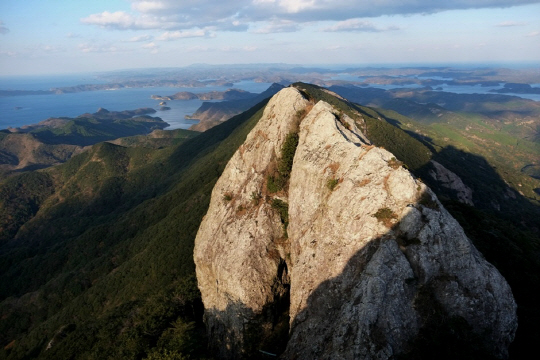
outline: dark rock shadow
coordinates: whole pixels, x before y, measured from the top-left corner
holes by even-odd
[[[494,282],[460,273],[463,269],[456,270],[453,266],[470,266],[471,272],[480,271],[487,278],[485,265],[494,272],[493,266],[483,264],[482,256],[471,247],[471,255],[464,252],[465,261],[452,254],[459,250],[453,240],[435,235],[428,243],[400,230],[402,224],[418,220],[406,217],[401,222],[394,225],[388,233],[372,241],[353,255],[340,275],[323,282],[310,295],[306,306],[294,319],[291,326],[289,345],[281,358],[292,359],[329,358],[330,353],[345,359],[391,358],[400,359],[484,359],[503,357],[510,342],[496,328],[501,323],[492,314],[502,311],[499,300],[491,298],[491,290],[496,298],[505,291]],[[439,205],[437,201],[428,199],[414,205],[422,214],[422,221],[426,221],[425,217],[431,217]],[[446,247],[448,260],[429,253],[436,247]],[[430,274],[432,261],[438,262],[438,270]]]
[[[472,199],[475,208],[489,213],[514,223],[518,219],[522,228],[540,234],[540,209],[539,202],[533,198],[529,198],[521,194],[506,183],[485,158],[456,148],[452,146],[447,146],[432,155],[432,160],[436,161],[460,177],[465,184],[473,190]],[[415,171],[415,175],[421,177],[432,189],[442,201],[457,201],[457,193],[453,190],[440,185],[430,174],[434,169],[432,163],[427,163],[425,166]]]
[[[484,261],[480,253],[470,245],[464,249],[450,237],[462,231],[449,224],[448,239],[437,235],[426,244],[415,235],[404,230],[412,222],[432,223],[439,212],[445,212],[440,203],[427,193],[418,204],[410,205],[416,209],[415,215],[407,216],[381,236],[357,251],[348,261],[341,274],[322,283],[310,293],[306,306],[297,314],[288,329],[288,290],[257,314],[240,303],[232,303],[224,310],[206,309],[205,317],[211,348],[218,358],[233,359],[281,358],[288,359],[317,359],[338,356],[345,359],[375,358],[373,353],[382,358],[407,359],[487,359],[503,357],[512,337],[512,315],[504,314],[508,298],[501,300],[508,291],[494,267]],[[436,252],[446,244],[449,259],[439,259],[436,254],[428,256],[428,266],[422,252]],[[463,266],[479,273],[463,275]],[[437,263],[438,270],[425,270],[433,262]],[[465,260],[454,254],[463,250]],[[502,324],[510,324],[504,333]],[[283,274],[277,274],[276,279],[284,279]]]

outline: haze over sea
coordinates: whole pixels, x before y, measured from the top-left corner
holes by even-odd
[[[213,91],[224,91],[230,88],[223,86],[208,86],[206,87],[157,87],[125,88],[114,90],[87,91],[61,94],[31,95],[0,97],[0,129],[5,129],[9,127],[18,127],[37,123],[51,117],[75,117],[84,113],[94,113],[100,108],[104,108],[110,111],[132,110],[144,107],[149,107],[158,110],[153,116],[159,117],[170,124],[168,130],[181,128],[186,129],[198,121],[185,119],[185,115],[191,115],[200,107],[203,101],[199,100],[176,100],[168,101],[167,105],[171,110],[160,111],[159,101],[151,99],[151,95],[159,95],[166,96],[182,91],[197,93]],[[75,74],[77,75],[0,77],[0,90],[48,90],[54,87],[65,87],[86,84],[101,84],[105,82],[91,74]],[[502,87],[489,87],[461,85],[457,86],[444,84],[440,86],[444,91],[459,93],[480,93],[489,94],[490,90]],[[245,81],[234,83],[234,88],[260,94],[272,84],[263,82]],[[361,79],[345,73],[335,78],[340,80],[357,81]],[[507,94],[540,101],[540,95],[534,94]],[[408,86],[386,85],[373,85],[371,86],[388,90]],[[540,87],[538,83],[531,86]],[[411,85],[412,89],[419,85]]]

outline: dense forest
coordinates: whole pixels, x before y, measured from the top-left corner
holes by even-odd
[[[212,188],[230,158],[262,115],[266,101],[262,101],[249,110],[203,133],[180,133],[172,138],[168,135],[141,136],[100,143],[60,165],[9,177],[0,183],[0,359],[176,359],[213,358],[207,349],[200,296],[194,272],[193,251],[195,235],[208,206]],[[504,158],[495,163],[479,151],[467,151],[454,139],[424,119],[419,122],[393,111],[359,105],[336,96],[321,87],[303,83],[294,83],[312,101],[326,101],[355,120],[374,145],[386,148],[406,167],[435,191],[444,205],[464,228],[468,236],[488,260],[496,266],[510,284],[518,305],[519,328],[510,350],[511,358],[523,358],[534,349],[540,334],[540,316],[533,292],[540,287],[540,241],[538,223],[540,208],[537,200],[514,189],[514,183],[529,184],[516,174],[511,182],[500,175],[513,172]],[[456,174],[473,189],[474,207],[459,202],[454,192],[440,185],[430,174],[433,166],[430,160],[435,160]],[[437,334],[435,329],[430,342],[435,344],[448,334]]]

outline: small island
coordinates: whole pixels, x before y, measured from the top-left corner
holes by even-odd
[[[165,104],[161,104],[166,101],[175,100],[195,100],[197,99],[206,101],[213,100],[241,100],[251,98],[257,95],[253,93],[242,90],[236,89],[229,89],[225,91],[214,91],[203,93],[195,93],[184,91],[175,93],[175,94],[166,96],[156,95],[151,95],[151,99],[157,100],[161,100],[160,106]]]

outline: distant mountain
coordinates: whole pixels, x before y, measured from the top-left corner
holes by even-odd
[[[251,94],[249,98],[241,99],[237,99],[219,102],[204,102],[196,112],[186,118],[199,120],[199,123],[193,125],[188,129],[196,131],[205,131],[227,120],[231,117],[240,113],[248,109],[259,102],[272,96],[284,87],[280,84],[274,83],[265,91],[259,94]]]
[[[491,92],[502,93],[527,94],[540,94],[540,88],[538,87],[532,87],[531,85],[522,83],[506,83],[502,89],[495,90],[491,90]]]

